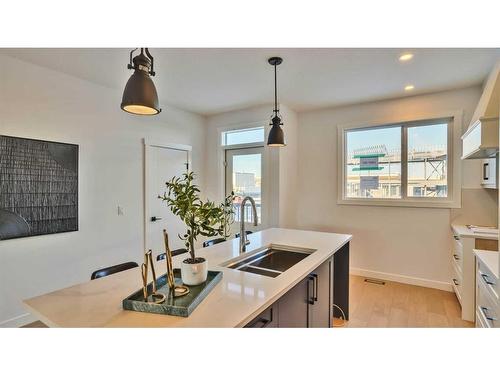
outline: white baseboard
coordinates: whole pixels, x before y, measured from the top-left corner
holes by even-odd
[[[396,282],[413,285],[431,288],[447,291],[453,291],[451,283],[413,277],[396,274],[387,273],[363,269],[357,268],[350,268],[350,274],[361,276]]]
[[[0,327],[3,328],[13,328],[20,327],[33,322],[37,320],[29,313],[25,313],[16,317],[0,322]]]

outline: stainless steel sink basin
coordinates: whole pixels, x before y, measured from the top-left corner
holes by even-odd
[[[221,266],[245,272],[255,273],[261,275],[271,277],[276,277],[308,256],[315,250],[311,249],[300,248],[278,245],[271,245],[266,247],[244,255],[240,256],[222,264]]]

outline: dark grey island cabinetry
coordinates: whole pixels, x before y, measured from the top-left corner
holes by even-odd
[[[348,274],[349,244],[347,243],[334,255],[325,261],[305,278],[298,283],[284,295],[245,326],[249,328],[326,328],[331,327],[334,314],[333,306],[338,304],[347,314],[348,306]],[[334,311],[336,316],[338,311]],[[338,274],[334,273],[338,270]]]

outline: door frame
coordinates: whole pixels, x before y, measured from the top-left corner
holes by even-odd
[[[264,229],[272,227],[278,226],[279,218],[278,214],[279,208],[279,179],[278,175],[279,167],[279,147],[272,148],[266,146],[265,141],[261,142],[226,146],[221,145],[222,133],[226,131],[240,129],[258,127],[264,126],[264,139],[268,139],[269,127],[269,120],[261,120],[259,121],[230,124],[216,128],[216,139],[212,139],[211,141],[216,149],[217,175],[217,195],[219,200],[224,200],[225,196],[225,158],[226,150],[231,149],[250,148],[260,146],[264,146],[263,161],[263,167],[266,173],[261,177],[266,179],[268,192],[267,193],[269,203],[266,209],[267,215],[267,220],[261,224]]]
[[[241,150],[241,155],[246,155],[245,151],[249,151],[259,149],[261,156],[261,179],[264,180],[264,186],[261,185],[261,211],[260,224],[254,230],[260,231],[267,227],[266,224],[270,221],[268,216],[269,202],[269,195],[268,197],[269,190],[267,178],[268,174],[267,168],[267,164],[265,160],[265,145],[261,142],[255,143],[244,144],[243,147],[237,147],[238,145],[224,147],[224,180],[225,184],[224,189],[224,195],[228,194],[227,186],[228,188],[228,182],[227,180],[229,167],[232,166],[232,161],[228,162],[227,153],[233,151],[237,152]]]
[[[146,252],[148,248],[147,227],[150,214],[148,199],[149,182],[150,172],[150,162],[151,158],[150,151],[152,147],[168,149],[187,152],[187,172],[191,171],[192,157],[192,146],[188,145],[165,142],[150,138],[143,138],[143,158],[144,162],[143,175],[143,213],[144,211],[143,220],[143,252]]]

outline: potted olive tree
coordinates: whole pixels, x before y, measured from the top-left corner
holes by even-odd
[[[198,285],[206,281],[207,277],[208,267],[207,260],[201,257],[196,257],[194,244],[199,236],[212,237],[217,236],[229,237],[228,222],[233,218],[233,194],[226,197],[223,203],[217,204],[209,200],[203,201],[199,198],[200,191],[198,186],[193,183],[194,177],[194,173],[191,172],[182,174],[182,177],[175,177],[166,183],[167,189],[163,196],[158,197],[165,201],[170,210],[184,222],[187,228],[185,234],[179,234],[179,238],[185,241],[185,246],[189,252],[190,256],[181,263],[181,275],[183,283],[187,285]]]

